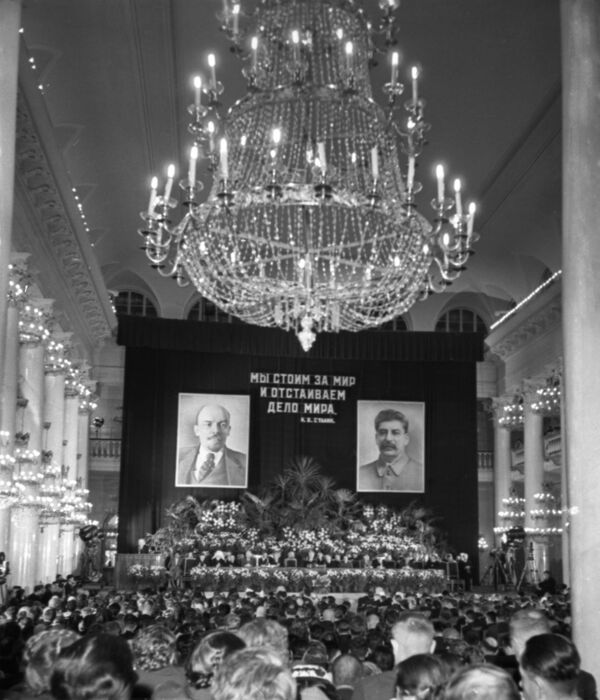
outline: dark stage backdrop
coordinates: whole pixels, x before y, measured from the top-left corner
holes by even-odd
[[[322,334],[308,353],[303,352],[293,334],[250,326],[122,317],[119,322],[119,343],[126,346],[124,411],[119,517],[119,552],[135,552],[139,538],[161,526],[167,506],[190,494],[200,498],[236,498],[241,489],[175,487],[178,393],[250,395],[249,490],[255,492],[283,471],[290,459],[300,455],[313,457],[340,488],[356,489],[357,400],[425,402],[425,493],[360,493],[361,501],[403,507],[415,500],[432,509],[452,548],[469,553],[476,562],[478,532],[476,430],[476,362],[482,359],[483,340],[480,334],[461,334],[364,331],[360,333]],[[310,375],[312,388],[318,375],[344,391],[331,404],[335,415],[304,413],[304,401],[299,401],[298,413],[290,413],[289,399],[274,406],[270,393],[274,387],[294,387],[289,384],[274,384],[275,374]],[[333,422],[305,422],[307,417],[333,418]]]

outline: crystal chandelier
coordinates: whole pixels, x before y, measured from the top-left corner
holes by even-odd
[[[536,399],[531,406],[533,411],[547,415],[555,415],[560,413],[561,401],[561,372],[554,372],[551,376],[547,378],[544,386],[537,388],[536,393]]]
[[[208,77],[195,77],[190,129],[193,140],[186,176],[179,183],[184,216],[173,224],[175,167],[169,166],[163,194],[158,194],[158,178],[152,178],[149,206],[142,214],[146,256],[162,276],[171,276],[183,287],[191,280],[201,294],[226,312],[252,324],[294,330],[307,351],[320,331],[361,330],[379,325],[400,315],[433,292],[440,292],[460,275],[471,253],[475,205],[463,206],[460,180],[456,179],[448,197],[443,166],[436,168],[437,186],[432,224],[417,210],[415,197],[423,188],[416,178],[417,163],[429,126],[424,120],[424,101],[420,96],[419,69],[411,68],[411,95],[403,100],[396,35],[397,0],[381,0],[382,18],[373,29],[356,0],[262,0],[252,12],[225,0],[220,21],[244,67],[248,91],[222,118],[220,112],[223,86],[216,78],[216,57],[210,53]],[[369,70],[383,51],[390,53],[390,77],[384,87],[385,109],[373,100]],[[214,180],[205,201],[198,201],[203,186],[197,177],[198,164],[205,163]]]

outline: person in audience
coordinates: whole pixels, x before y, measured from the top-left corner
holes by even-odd
[[[431,654],[415,654],[400,662],[396,667],[395,698],[411,697],[420,700],[431,700],[443,686],[447,679],[445,666],[442,660]]]
[[[264,619],[256,619],[241,626],[238,632],[239,637],[245,642],[246,646],[251,647],[267,648],[279,655],[282,663],[287,665],[289,661],[288,638],[288,630],[275,620],[262,618]]]
[[[458,671],[446,684],[441,695],[442,700],[522,700],[517,686],[509,673],[491,664],[480,664],[468,667]]]
[[[551,595],[555,595],[557,591],[557,582],[552,576],[550,571],[547,570],[543,572],[543,576],[538,586],[538,592],[542,595],[550,594]]]
[[[9,688],[22,679],[22,674],[20,670],[20,662],[24,646],[24,642],[20,625],[13,619],[6,619],[0,626],[0,688]]]
[[[27,640],[23,653],[24,680],[13,687],[1,696],[5,700],[29,700],[34,697],[43,700],[51,698],[50,687],[50,679],[54,664],[61,650],[79,639],[79,635],[73,631],[57,627],[52,629],[35,634]]]
[[[513,677],[518,684],[521,680],[518,665],[519,660],[529,639],[540,634],[547,634],[552,631],[550,622],[546,614],[541,610],[534,608],[524,608],[515,612],[511,617],[509,625],[511,646],[515,657],[512,669]],[[577,678],[577,692],[581,700],[597,700],[597,686],[594,676],[581,668]]]
[[[295,680],[280,655],[271,648],[246,648],[233,653],[225,658],[215,674],[212,689],[214,700],[296,700],[297,688]]]
[[[339,656],[333,661],[332,668],[332,681],[337,691],[340,700],[350,700],[352,696],[354,688],[356,684],[363,674],[363,668],[361,663],[357,658],[350,654],[344,654]]]
[[[138,681],[140,685],[146,687],[158,698],[177,698],[185,691],[186,683],[183,668],[177,664],[176,636],[165,624],[154,624],[140,630],[130,642],[136,668],[139,675]]]
[[[137,675],[133,666],[133,655],[126,641],[112,635],[99,634],[81,638],[61,651],[55,663],[50,682],[52,696],[57,700],[131,700],[137,679]],[[148,693],[145,697],[150,698]]]
[[[335,687],[330,679],[329,675],[322,666],[315,664],[304,664],[300,663],[292,666],[291,670],[292,676],[296,682],[299,696],[305,700],[312,698],[321,698],[324,696],[329,700],[340,700]]]
[[[554,634],[542,634],[530,638],[526,643],[519,660],[523,691],[525,700],[574,700],[578,697],[577,684],[580,667],[580,656],[574,644],[563,636]]]
[[[415,654],[429,654],[433,652],[435,645],[433,625],[425,615],[418,611],[405,611],[399,615],[398,619],[391,628],[391,643],[394,655],[395,667],[404,660]],[[396,669],[375,675],[366,677],[357,683],[353,695],[353,700],[389,700],[394,693],[396,678]]]
[[[6,560],[6,556],[4,552],[0,552],[0,605],[4,605],[7,601],[7,580],[10,573],[10,567],[9,562]]]
[[[234,652],[242,649],[246,646],[244,641],[235,633],[228,631],[216,631],[208,634],[198,643],[192,652],[186,666],[186,675],[188,679],[188,696],[194,700],[212,700],[211,687],[214,675],[224,659]]]

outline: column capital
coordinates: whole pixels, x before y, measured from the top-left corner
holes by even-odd
[[[533,406],[539,397],[538,393],[545,385],[545,380],[529,378],[522,381],[522,393],[525,405],[529,409],[533,409]]]
[[[496,425],[510,430],[521,425],[523,421],[523,394],[518,390],[511,395],[504,395],[500,397],[493,397],[492,404]]]
[[[38,345],[49,337],[50,333],[49,327],[53,317],[53,308],[54,300],[40,298],[27,301],[21,307],[19,311],[19,340],[21,344]]]
[[[29,253],[18,253],[12,252],[10,258],[8,280],[8,289],[7,294],[8,302],[14,305],[26,299],[28,290],[31,283],[31,276],[28,266]]]
[[[66,373],[71,365],[71,361],[69,357],[72,348],[71,345],[72,332],[52,331],[50,335],[45,347],[44,370],[46,374],[62,374]]]
[[[80,414],[86,414],[89,416],[92,412],[96,410],[98,405],[97,400],[97,382],[92,380],[83,381],[84,391],[80,392],[79,411]]]

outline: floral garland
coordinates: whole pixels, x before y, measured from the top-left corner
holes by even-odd
[[[428,592],[441,592],[446,586],[445,571],[432,569],[417,570],[407,567],[397,570],[375,569],[329,569],[325,571],[310,569],[267,567],[232,567],[224,568],[204,566],[196,566],[189,572],[194,585],[209,591],[220,591],[235,588],[241,590],[248,588],[270,592],[283,585],[289,591],[306,591],[319,593],[334,592],[353,592],[364,591],[370,586],[381,586],[391,591],[402,591],[413,592],[421,590]],[[136,564],[129,568],[129,573],[132,577],[149,579],[161,577],[165,572],[165,567]]]

